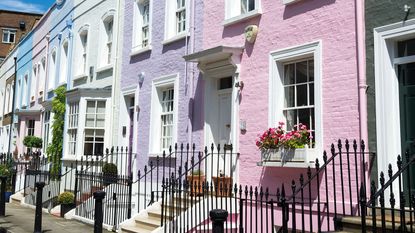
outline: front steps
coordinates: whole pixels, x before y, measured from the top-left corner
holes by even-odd
[[[339,229],[345,232],[355,233],[362,232],[362,226],[361,217],[355,217],[349,216],[347,217],[343,217],[336,221],[339,227]],[[395,230],[393,230],[393,226],[392,219],[391,215],[385,215],[385,224],[386,232],[391,233],[395,232],[400,231],[401,227],[400,218],[399,216],[395,216]],[[367,232],[372,232],[373,225],[372,216],[367,216],[366,221],[366,228]],[[377,214],[376,220],[376,224],[377,232],[382,232],[382,223],[381,216]],[[410,218],[406,216],[405,223],[405,228],[409,231],[412,223],[412,229],[415,230],[415,224],[410,222]],[[413,216],[413,220],[415,219]]]

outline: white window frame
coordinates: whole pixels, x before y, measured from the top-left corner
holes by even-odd
[[[134,19],[133,28],[132,49],[131,54],[132,56],[151,50],[151,38],[152,32],[151,28],[152,22],[152,1],[148,0],[135,0],[134,5]],[[144,45],[143,30],[147,26],[148,30],[147,44]],[[144,18],[144,9],[148,4],[148,21],[145,25]]]
[[[50,56],[48,80],[48,92],[53,90],[54,88],[55,82],[56,70],[57,54],[56,49],[55,47],[52,51]]]
[[[50,135],[50,125],[52,114],[53,113],[49,110],[47,110],[43,112],[43,146],[42,144],[43,149],[43,153],[46,154],[46,151],[49,143]]]
[[[165,21],[165,27],[164,40],[161,44],[166,44],[171,43],[186,37],[188,35],[189,27],[189,0],[184,0],[185,2],[185,7],[184,7],[186,17],[185,18],[185,30],[183,31],[178,32],[177,24],[177,15],[176,15],[179,11],[183,11],[182,7],[178,8],[177,1],[178,0],[168,0],[167,2],[166,0]]]
[[[114,33],[116,32],[115,23],[115,11],[116,10],[112,9],[108,11],[101,17],[100,42],[100,51],[99,66],[102,70],[106,70],[106,68],[108,68],[113,64],[113,60],[115,52],[115,40]],[[100,68],[96,71],[99,72]]]
[[[67,82],[68,68],[68,62],[69,48],[69,44],[68,40],[66,40],[62,43],[61,47],[60,58],[60,63],[59,82],[59,86]],[[66,48],[66,53],[65,50],[65,46]]]
[[[83,137],[82,154],[85,155],[85,144],[88,143],[93,143],[93,147],[92,151],[94,156],[95,152],[95,144],[97,143],[96,138],[96,130],[103,130],[104,132],[102,144],[103,144],[103,153],[105,153],[105,145],[106,125],[107,121],[105,120],[104,121],[104,126],[100,127],[94,126],[87,126],[87,116],[88,114],[92,114],[95,116],[94,119],[95,124],[97,119],[98,114],[104,115],[104,119],[105,119],[106,112],[107,105],[108,103],[106,99],[86,99],[85,102],[85,109],[84,116],[82,116],[84,119],[84,133]],[[86,130],[93,130],[94,132],[94,140],[92,141],[87,141],[85,140],[86,134]],[[87,110],[88,102],[95,102],[95,112],[93,113],[87,113]],[[104,112],[102,113],[97,113],[97,110],[98,102],[104,102]]]
[[[261,0],[252,0],[255,2],[254,9],[250,11],[244,12],[242,12],[241,7],[241,2],[244,1],[250,1],[248,0],[225,0],[225,18],[223,22],[223,26],[227,26],[235,23],[247,20],[247,19],[261,15],[262,11],[261,10]]]
[[[284,65],[285,63],[312,57],[314,60],[314,99],[315,129],[315,139],[314,156],[309,157],[309,161],[314,161],[317,157],[320,158],[322,150],[323,144],[322,103],[322,41],[317,41],[297,46],[270,52],[269,62],[270,66],[269,81],[269,111],[268,120],[269,118],[268,127],[276,127],[279,121],[285,119],[283,112],[285,99],[282,80],[284,72]]]
[[[79,101],[75,101],[73,102],[69,102],[68,105],[68,126],[67,130],[68,142],[68,149],[67,153],[70,155],[75,156],[77,151],[77,145],[79,122]]]
[[[162,154],[163,151],[161,147],[161,97],[162,91],[168,88],[174,88],[173,118],[173,122],[172,143],[176,143],[177,139],[178,113],[179,89],[178,90],[179,84],[178,85],[179,78],[179,74],[171,74],[173,75],[164,76],[153,80],[152,86],[151,107],[150,129],[149,148],[149,154],[154,156]]]
[[[26,122],[27,126],[26,124],[26,136],[34,136],[35,134],[35,129],[36,121],[33,119],[28,119]],[[31,122],[33,122],[33,129],[31,126],[29,129],[30,123]]]
[[[5,43],[12,44],[10,43],[15,43],[16,41],[17,29],[5,28],[3,28],[2,31],[2,42]],[[10,35],[13,34],[14,36],[14,40],[12,41],[10,41]],[[7,40],[4,40],[4,37],[7,32]]]
[[[22,85],[22,96],[21,105],[22,107],[26,107],[27,105],[28,95],[29,89],[28,82],[29,76],[28,72],[23,76]]]
[[[38,96],[40,97],[44,96],[43,95],[46,76],[46,57],[43,57],[40,62],[39,64],[38,77],[39,75]]]
[[[35,101],[35,97],[36,93],[38,79],[39,73],[39,64],[34,64],[32,75],[30,93],[30,102],[34,102]]]
[[[76,75],[79,76],[83,76],[81,77],[87,76],[88,71],[89,45],[90,40],[89,25],[83,25],[78,31],[77,42],[78,40],[77,44],[76,49],[77,47],[78,66],[76,70]],[[83,39],[86,35],[86,43],[84,43]],[[79,77],[75,77],[74,79],[75,79]]]

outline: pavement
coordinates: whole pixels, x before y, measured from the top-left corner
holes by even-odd
[[[34,224],[35,210],[30,208],[23,207],[17,204],[13,203],[7,203],[6,208],[6,217],[0,217],[0,233],[30,233],[34,231]],[[61,233],[76,233],[80,232],[85,233],[93,232],[93,226],[82,223],[75,220],[69,220],[51,215],[46,213],[42,213],[42,233],[52,232]],[[109,233],[104,228],[103,233]]]

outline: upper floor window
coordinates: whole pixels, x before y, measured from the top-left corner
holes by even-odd
[[[46,150],[49,143],[49,139],[50,125],[51,112],[49,111],[45,111],[43,114],[43,152],[46,153]]]
[[[27,101],[29,89],[28,82],[28,77],[27,73],[24,77],[23,81],[22,94],[22,106],[27,106]]]
[[[228,19],[239,16],[243,18],[246,15],[248,15],[252,13],[256,13],[258,10],[260,5],[259,0],[227,0],[225,3],[226,10],[225,13],[225,18]]]
[[[39,63],[38,75],[39,79],[38,84],[39,82],[38,88],[39,92],[39,96],[42,96],[43,94],[45,82],[46,74],[45,70],[46,68],[46,57],[42,58],[40,64]]]
[[[87,73],[87,69],[88,49],[88,31],[86,30],[84,30],[80,32],[79,37],[78,56],[79,57],[78,64],[79,64],[78,69],[78,74],[80,75],[84,75]]]
[[[110,64],[111,62],[112,53],[113,49],[113,19],[110,20],[110,21],[106,23],[107,41],[106,45],[107,51],[107,64]]]
[[[188,28],[187,11],[187,0],[168,0],[170,1],[166,1],[166,21],[165,36],[165,40],[168,40],[175,37],[175,36],[180,35],[186,32]]]
[[[39,65],[37,64],[35,64],[33,70],[31,84],[30,92],[31,94],[30,93],[31,98],[30,101],[34,101],[35,99],[36,90],[38,77],[39,67]]]
[[[186,29],[186,0],[177,0],[176,13],[176,27],[177,33],[180,33],[185,31]]]
[[[2,40],[3,43],[15,43],[16,39],[16,36],[17,30],[13,29],[3,29],[3,33]]]
[[[143,1],[139,1],[135,4],[134,15],[135,20],[134,21],[134,29],[133,48],[139,49],[144,48],[150,45],[150,2],[149,0],[145,0]]]
[[[101,56],[99,61],[99,65],[102,67],[108,65],[112,63],[112,57],[114,49],[113,43],[114,19],[113,15],[114,11],[112,9],[110,12],[111,14],[106,13],[103,17],[103,30],[101,30],[101,46],[100,44],[101,50]]]
[[[68,64],[68,42],[66,41],[64,41],[63,45],[62,43],[61,51],[60,68],[59,80],[59,84],[65,83],[66,82],[68,69],[67,70]]]
[[[52,54],[51,54],[49,66],[48,84],[48,90],[50,90],[54,88],[55,81],[56,69],[56,50],[53,50]]]

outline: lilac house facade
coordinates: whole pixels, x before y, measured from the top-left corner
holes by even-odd
[[[137,153],[139,166],[144,166],[149,158],[161,155],[163,151],[168,151],[168,147],[176,142],[191,143],[201,146],[203,128],[201,124],[200,108],[199,104],[201,96],[197,89],[202,85],[196,66],[191,64],[187,64],[182,57],[186,55],[201,49],[202,41],[202,14],[203,6],[201,1],[180,1],[178,6],[174,0],[170,6],[170,1],[142,1],[126,0],[123,7],[124,13],[122,42],[121,89],[119,124],[119,128],[114,137],[119,139],[116,145],[132,147],[133,153]]]

